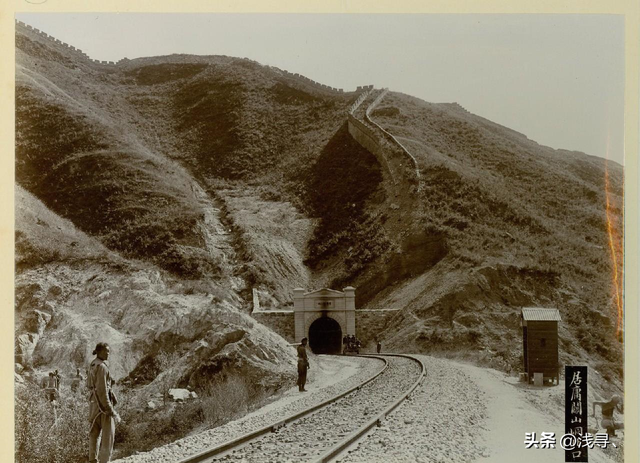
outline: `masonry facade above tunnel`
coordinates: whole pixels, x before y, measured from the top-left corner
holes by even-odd
[[[340,291],[325,288],[309,292],[301,288],[294,289],[294,303],[295,331],[296,343],[305,337],[309,338],[309,330],[312,324],[321,317],[328,317],[334,320],[339,324],[343,336],[348,335],[355,335],[356,331],[355,320],[355,288],[351,287],[347,287]]]

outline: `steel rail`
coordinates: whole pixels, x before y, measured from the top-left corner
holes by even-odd
[[[395,401],[379,414],[360,428],[349,435],[347,437],[312,462],[317,463],[323,463],[328,462],[336,458],[348,448],[354,444],[372,428],[380,423],[381,420],[396,409],[418,386],[423,381],[426,376],[426,367],[424,363],[421,359],[409,355],[399,354],[383,354],[381,355],[409,358],[419,363],[421,367],[421,372],[419,377],[413,385]]]
[[[177,463],[198,463],[230,451],[236,448],[244,445],[262,436],[278,430],[288,424],[292,423],[321,409],[361,388],[382,374],[388,368],[388,362],[384,357],[375,355],[363,355],[363,357],[374,358],[384,361],[384,365],[379,371],[372,375],[364,381],[348,390],[311,407],[291,415],[285,418],[253,431],[247,433],[239,437],[207,449],[178,461]]]

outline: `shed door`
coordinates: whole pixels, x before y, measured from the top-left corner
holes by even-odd
[[[528,358],[527,337],[527,326],[523,326],[523,349],[524,369],[525,373],[529,373],[528,364]]]

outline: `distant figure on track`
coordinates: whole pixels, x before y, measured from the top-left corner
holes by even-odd
[[[382,351],[381,350],[382,346],[380,341],[377,341],[377,343],[376,350],[378,354]]]
[[[304,387],[306,383],[307,373],[308,368],[309,370],[309,363],[307,354],[306,349],[307,341],[308,341],[306,337],[301,340],[301,345],[299,345],[297,349],[298,357],[298,380],[297,382],[300,392],[306,392],[306,389]]]
[[[624,429],[624,424],[614,420],[613,415],[616,409],[621,413],[623,413],[623,399],[618,395],[613,395],[609,402],[601,402],[593,401],[593,416],[595,416],[596,405],[600,405],[602,416],[601,424],[607,431],[610,436],[615,436],[615,431],[618,429]]]
[[[120,417],[113,407],[118,403],[112,391],[113,380],[110,375],[107,361],[110,353],[110,348],[107,343],[99,342],[93,352],[96,357],[91,363],[88,373],[87,386],[90,392],[89,417],[90,424],[89,445],[89,463],[105,463],[110,461],[115,435],[115,425],[120,421]],[[98,441],[100,443],[98,452]]]

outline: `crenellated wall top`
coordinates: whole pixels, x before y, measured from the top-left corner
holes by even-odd
[[[21,21],[16,20],[16,26],[17,30],[22,29],[21,32],[33,34],[59,48],[60,47],[76,56],[80,57],[89,62],[103,66],[115,66],[121,62],[128,61],[127,57],[117,62],[92,59],[80,49],[64,42],[48,34]]]
[[[21,32],[33,34],[55,46],[82,58],[88,62],[97,65],[110,67],[130,62],[129,58],[123,58],[117,61],[108,61],[93,59],[86,54],[82,50],[64,42],[20,20],[16,20],[16,28],[21,29]],[[287,78],[294,79],[298,81],[314,87],[320,90],[336,93],[344,93],[343,89],[329,86],[315,81],[298,73],[294,73],[271,66],[267,67]],[[356,92],[363,92],[367,93],[373,91],[373,85],[357,86]]]

